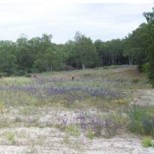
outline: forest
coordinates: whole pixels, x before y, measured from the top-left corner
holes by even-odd
[[[130,33],[122,39],[114,39],[109,41],[105,41],[100,40],[92,41],[92,39],[79,32],[76,32],[74,38],[70,40],[64,44],[57,44],[52,42],[52,34],[44,34],[40,37],[36,37],[29,39],[23,35],[14,42],[7,40],[0,40],[0,76],[21,75],[27,75],[30,73],[34,73],[50,71],[70,70],[79,69],[93,68],[112,65],[123,65],[127,64],[131,65],[134,64],[138,66],[139,71],[146,72],[150,82],[154,88],[154,8],[152,8],[152,11],[143,13],[147,23],[141,23],[139,27]]]

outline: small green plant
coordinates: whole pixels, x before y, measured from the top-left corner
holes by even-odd
[[[65,130],[65,134],[69,136],[78,137],[80,136],[80,131],[78,127],[74,125],[70,125],[66,126]]]
[[[142,71],[146,73],[148,73],[150,69],[150,63],[145,63],[142,67]]]
[[[21,109],[21,113],[25,115],[33,114],[35,110],[36,109],[32,106],[25,106]]]
[[[70,143],[69,136],[67,135],[65,135],[63,139],[63,141],[65,144],[69,144]]]
[[[146,107],[142,107],[136,106],[134,103],[134,106],[130,109],[129,116],[130,120],[129,127],[131,132],[140,134],[145,135],[149,135],[153,136],[154,134],[154,117],[152,113],[153,113],[153,109],[151,108]]]
[[[132,79],[132,83],[135,84],[139,83],[140,81],[140,79]]]
[[[9,132],[7,132],[6,131],[5,136],[9,142],[11,142],[13,145],[15,141],[15,133]]]
[[[150,147],[152,146],[152,138],[150,137],[144,137],[142,141],[142,142],[143,147],[147,147],[145,148]]]
[[[4,114],[3,113],[4,111],[4,105],[2,101],[0,101],[0,113]]]
[[[70,137],[75,137],[76,138],[80,136],[80,131],[78,127],[74,125],[69,125],[64,128],[65,134],[64,139],[63,137],[63,142],[67,144],[71,143]]]
[[[93,130],[88,130],[87,135],[88,138],[92,140],[94,137],[95,136],[95,132],[91,131]]]

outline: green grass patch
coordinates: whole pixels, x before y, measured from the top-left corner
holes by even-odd
[[[11,132],[7,132],[4,134],[7,140],[12,144],[16,143],[15,142],[15,133]]]
[[[145,137],[142,139],[142,143],[143,147],[147,148],[152,146],[152,138],[150,137]]]
[[[5,85],[9,86],[14,85],[24,85],[31,84],[33,82],[31,78],[23,77],[3,77],[5,78],[1,79],[1,81],[0,85]]]
[[[65,127],[65,134],[68,136],[79,137],[81,133],[80,134],[80,129],[75,125],[69,125]]]
[[[129,115],[130,120],[129,127],[131,132],[140,134],[145,135],[149,135],[154,136],[154,108],[152,107],[147,107],[135,106],[134,104],[134,106],[130,108]]]

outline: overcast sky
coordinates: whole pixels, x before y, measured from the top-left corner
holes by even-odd
[[[64,43],[71,39],[73,39],[76,31],[78,31],[87,36],[92,38],[93,40],[100,39],[104,41],[117,38],[124,38],[127,34],[131,32],[138,27],[141,23],[145,22],[145,18],[143,16],[143,12],[149,11],[153,10],[151,9],[154,5],[154,0],[0,0],[0,40],[11,40],[16,41],[23,33],[27,35],[28,39],[39,36],[40,37],[43,33],[52,34],[53,36],[52,42],[59,43]]]

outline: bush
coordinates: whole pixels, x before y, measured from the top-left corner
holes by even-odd
[[[0,72],[0,78],[7,76],[7,74],[3,72]]]
[[[142,121],[142,125],[144,134],[149,135],[154,135],[154,117],[147,116],[143,118]]]
[[[74,125],[69,125],[67,126],[66,126],[65,130],[65,134],[67,134],[69,136],[79,137],[80,135],[80,131],[78,127]]]
[[[151,147],[152,145],[152,141],[151,137],[144,137],[142,141],[143,148],[144,147]]]
[[[153,71],[149,72],[149,73],[148,77],[151,84],[154,89],[154,71],[152,72]]]
[[[87,135],[88,138],[92,140],[95,136],[95,134],[92,130],[88,130]]]
[[[152,113],[151,115],[152,111],[150,108],[135,106],[135,104],[133,108],[132,106],[129,112],[129,116],[130,120],[129,127],[131,132],[145,135],[149,135],[154,136],[154,116]]]
[[[32,77],[31,74],[25,74],[25,77]]]
[[[146,73],[148,73],[150,69],[150,64],[149,63],[145,63],[142,68],[142,71]]]
[[[140,81],[140,79],[132,79],[132,83],[135,84],[139,83]]]
[[[24,76],[28,73],[24,70],[17,70],[19,71],[15,72],[15,75],[18,76]]]

